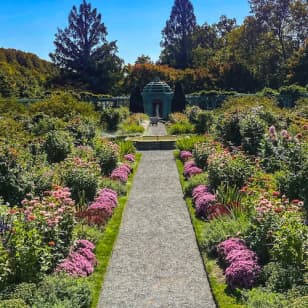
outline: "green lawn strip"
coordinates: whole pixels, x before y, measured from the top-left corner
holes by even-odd
[[[235,297],[231,296],[226,293],[227,285],[224,281],[223,274],[221,268],[217,264],[216,260],[208,256],[205,252],[201,252],[203,261],[208,275],[209,281],[214,298],[218,307],[223,308],[242,308],[246,306],[237,303],[237,299]],[[202,232],[205,222],[196,218],[195,213],[193,206],[192,198],[186,197],[185,199],[190,216],[196,236],[197,241],[200,251],[201,251],[202,239]],[[176,163],[178,170],[182,189],[184,192],[185,178],[183,174],[184,168],[183,164],[175,152]]]
[[[137,153],[136,156],[136,161],[134,165],[134,171],[129,177],[127,184],[127,195],[119,198],[119,203],[112,217],[109,221],[103,233],[101,238],[98,242],[95,249],[95,253],[97,258],[98,264],[95,269],[94,273],[88,278],[92,291],[92,307],[96,308],[98,303],[105,275],[116,239],[119,232],[120,227],[123,214],[129,195],[132,185],[133,178],[137,171],[139,163],[141,158],[141,154]]]

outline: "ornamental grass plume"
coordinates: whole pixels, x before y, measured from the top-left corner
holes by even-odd
[[[193,158],[193,154],[189,151],[181,151],[180,154],[180,158],[182,162],[186,162],[188,160]]]

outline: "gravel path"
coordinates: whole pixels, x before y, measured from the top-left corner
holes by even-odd
[[[148,151],[143,153],[124,215],[120,231],[107,272],[100,300],[98,307],[136,307],[140,308],[149,307],[176,307],[199,308],[216,307],[213,300],[207,278],[197,246],[195,236],[188,212],[183,198],[178,175],[172,151]]]
[[[157,126],[155,125],[156,126],[152,125],[149,125],[147,133],[148,136],[163,136],[167,134],[166,130],[165,125],[159,122]]]

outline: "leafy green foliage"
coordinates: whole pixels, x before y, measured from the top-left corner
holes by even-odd
[[[181,137],[177,139],[176,143],[176,147],[181,151],[185,151],[184,150],[192,152],[196,143],[201,143],[205,141],[206,139],[206,137],[202,136],[184,136],[186,137]]]
[[[72,147],[72,140],[70,136],[67,132],[63,131],[53,131],[48,133],[47,134],[46,139],[44,144],[43,147],[47,155],[47,158],[49,162],[54,163],[59,162],[64,160],[71,151]]]
[[[252,114],[247,116],[240,120],[239,127],[240,125],[240,132],[242,141],[243,149],[252,155],[256,155],[257,154],[262,140],[265,132],[265,129],[266,125],[264,121],[260,119],[257,115]]]
[[[67,277],[63,275],[55,275],[51,276],[47,276],[40,284],[35,294],[33,307],[40,307],[45,308],[54,307],[61,307],[65,308],[74,307],[88,308],[91,304],[91,290],[89,284],[83,279],[79,279],[72,277]]]
[[[194,127],[192,124],[188,123],[174,123],[176,124],[171,124],[167,129],[169,134],[174,135],[189,134],[194,133]]]

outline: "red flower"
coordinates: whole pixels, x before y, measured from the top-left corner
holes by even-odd
[[[33,215],[29,215],[28,218],[29,221],[32,221],[36,219],[37,218]]]
[[[275,197],[276,197],[280,196],[280,192],[276,191],[275,191],[271,194]]]
[[[291,201],[291,203],[296,204],[297,204],[301,201],[297,199],[295,199]]]
[[[275,212],[278,213],[282,212],[282,208],[278,207],[280,208],[275,208]]]
[[[49,243],[48,241],[48,245],[51,246],[55,246],[55,242],[54,241],[50,241]]]

